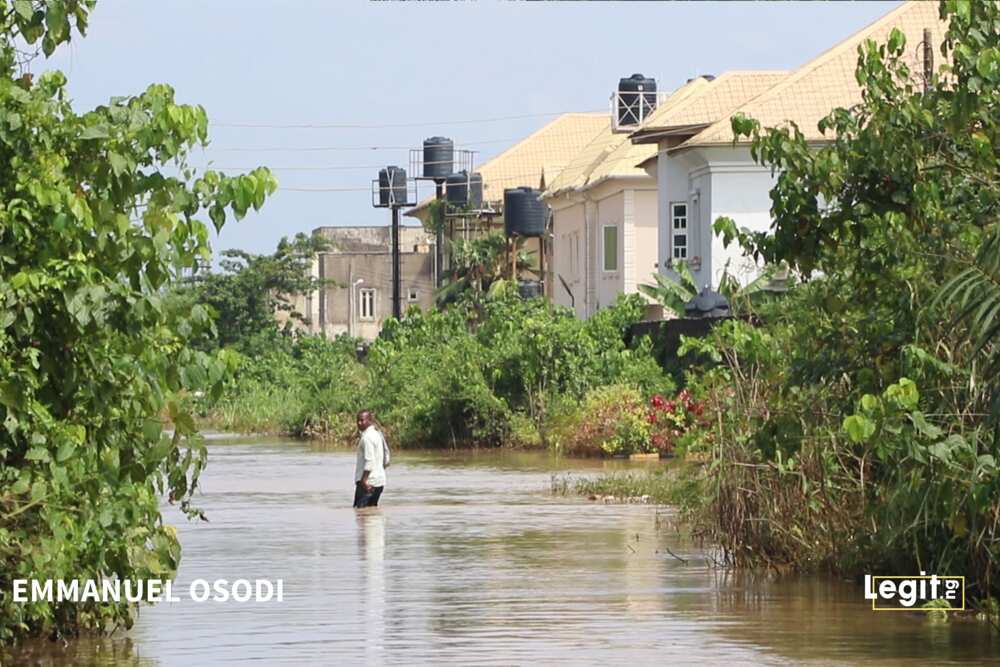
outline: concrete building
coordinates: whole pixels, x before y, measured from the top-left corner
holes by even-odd
[[[734,246],[725,249],[711,228],[715,220],[724,215],[734,220],[738,227],[764,232],[772,226],[770,192],[775,180],[769,168],[760,166],[751,158],[748,141],[734,137],[731,122],[736,112],[760,121],[762,127],[777,127],[795,123],[807,140],[818,146],[833,139],[818,129],[818,122],[835,108],[850,108],[862,101],[862,90],[855,77],[859,48],[867,39],[884,44],[895,27],[906,35],[908,65],[917,77],[923,69],[923,30],[930,30],[932,51],[939,56],[946,25],[939,19],[937,3],[909,1],[792,72],[730,72],[704,83],[677,107],[653,114],[632,137],[633,142],[657,145],[657,155],[639,164],[658,182],[659,271],[674,279],[673,262],[686,260],[700,286],[716,286],[728,263],[728,272],[745,284],[759,275],[761,268]]]
[[[647,145],[634,145],[615,125],[615,117],[605,115],[601,130],[579,150],[564,168],[549,181],[543,196],[552,213],[551,241],[548,265],[551,269],[548,296],[555,303],[572,308],[580,319],[589,317],[601,308],[613,304],[620,294],[636,293],[638,284],[651,281],[650,275],[656,271],[658,237],[656,180],[635,164],[655,155],[655,148]]]
[[[306,318],[305,330],[332,338],[344,334],[371,340],[378,336],[384,322],[392,316],[392,273],[391,230],[390,226],[359,226],[355,227],[319,227],[312,232],[330,240],[330,249],[317,257],[313,267],[313,277],[333,281],[331,286],[297,298],[295,306]],[[434,268],[433,238],[419,226],[402,225],[400,230],[401,264],[401,295],[403,312],[414,305],[426,310],[434,306]]]

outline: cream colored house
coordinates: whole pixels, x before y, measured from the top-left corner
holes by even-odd
[[[615,132],[609,117],[601,130],[548,185],[543,197],[550,207],[552,216],[549,297],[554,302],[574,309],[578,317],[587,318],[602,307],[612,304],[620,294],[637,292],[637,285],[657,269],[657,204],[655,180],[635,164],[656,153],[654,147],[631,144],[626,134]]]
[[[559,175],[549,183],[544,196],[552,211],[552,275],[550,296],[554,302],[574,309],[579,317],[586,318],[615,301],[622,294],[636,293],[640,284],[652,282],[652,274],[658,270],[660,237],[656,178],[639,165],[656,158],[657,146],[647,143],[632,143],[609,118],[598,135],[580,151]],[[708,80],[699,77],[688,82],[665,98],[645,121],[643,127],[674,114],[692,110],[691,101],[700,100],[693,113],[710,114],[709,105],[716,97],[701,95],[712,88]],[[718,118],[722,112],[718,110],[711,118]]]
[[[893,27],[905,33],[911,70],[919,75],[923,61],[923,30],[930,30],[933,53],[938,54],[946,26],[939,20],[937,2],[908,2],[789,74],[777,72],[729,72],[702,86],[683,103],[652,116],[631,138],[634,143],[656,145],[656,156],[639,164],[657,181],[659,222],[659,271],[671,277],[674,261],[687,260],[699,284],[716,286],[728,261],[730,272],[745,283],[759,275],[760,267],[734,247],[726,249],[712,231],[712,223],[720,216],[730,217],[740,226],[760,232],[771,228],[770,191],[775,181],[769,169],[756,164],[751,158],[746,140],[735,143],[730,121],[737,112],[756,119],[766,128],[794,122],[809,140],[819,144],[832,138],[819,132],[817,123],[835,107],[847,108],[862,101],[861,89],[855,78],[859,47],[868,39],[885,44]]]

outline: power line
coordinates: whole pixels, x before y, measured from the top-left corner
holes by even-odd
[[[356,150],[360,151],[399,150],[412,150],[415,146],[379,146],[338,146],[316,147],[270,147],[248,148],[241,147],[227,148],[210,148],[215,151],[236,152],[310,152],[337,151],[351,151]],[[461,150],[465,146],[492,144],[519,141],[524,137],[467,142],[455,147],[456,150]]]
[[[428,121],[405,123],[383,124],[325,124],[319,123],[285,124],[254,123],[246,122],[211,122],[212,126],[221,127],[268,129],[378,129],[405,128],[467,124],[488,123],[542,117],[558,116],[567,113],[598,113],[597,111],[591,112],[551,112],[473,119],[467,119],[440,121]]]

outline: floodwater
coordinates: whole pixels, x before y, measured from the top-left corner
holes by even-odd
[[[170,507],[166,518],[178,527],[185,553],[174,589],[183,600],[143,608],[134,629],[109,639],[29,644],[1,664],[188,666],[192,665],[489,664],[923,665],[992,664],[1000,646],[982,624],[968,620],[933,621],[918,613],[875,613],[855,584],[816,577],[788,579],[726,574],[671,527],[671,510],[644,505],[607,505],[549,493],[552,472],[593,475],[608,463],[551,459],[545,454],[395,452],[381,508],[357,512],[351,508],[354,453],[271,439],[214,439],[199,501],[211,521],[192,523]],[[192,579],[283,579],[283,602],[192,602],[187,593]]]

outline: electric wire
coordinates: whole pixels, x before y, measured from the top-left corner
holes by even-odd
[[[463,125],[498,122],[543,117],[559,116],[568,113],[604,113],[600,111],[568,111],[550,112],[472,119],[464,119],[440,121],[423,121],[404,123],[374,124],[340,123],[271,123],[211,121],[211,125],[215,127],[247,128],[258,129],[379,129],[429,127],[449,125]]]

